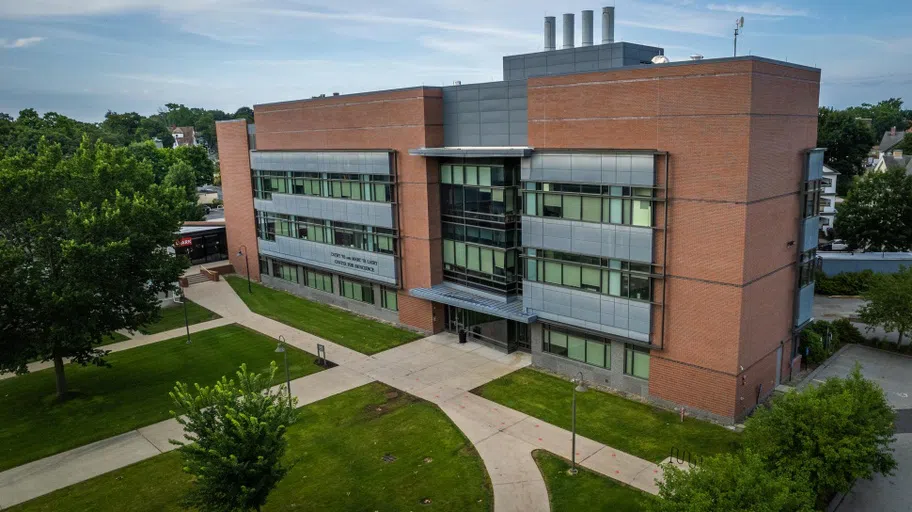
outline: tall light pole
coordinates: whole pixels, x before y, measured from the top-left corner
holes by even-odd
[[[242,244],[240,247],[243,248],[243,252],[239,249],[237,256],[243,255],[245,258],[245,264],[247,276],[248,284],[248,292],[252,294],[252,290],[250,273],[248,251],[247,246]]]
[[[284,361],[286,377],[289,407],[293,406],[292,405],[292,399],[290,383],[290,376],[289,371],[287,351],[285,347],[286,341],[284,337],[281,334],[278,338],[280,342],[275,350],[276,353],[282,353],[284,356]]]
[[[179,287],[180,295],[175,294],[174,301],[178,303],[182,303],[184,312],[186,332],[187,338],[186,344],[191,344],[191,340],[190,335],[187,308],[187,301],[183,289]]]
[[[588,390],[584,382],[582,372],[578,372],[578,379],[574,379],[572,382],[577,385],[573,388],[572,403],[572,449],[571,454],[572,466],[569,472],[573,475],[577,474],[578,470],[577,471],[575,456],[576,458],[576,393],[578,392],[582,393]]]

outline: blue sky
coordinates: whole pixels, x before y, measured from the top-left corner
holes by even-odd
[[[169,0],[0,0],[0,112],[16,113],[25,107],[54,111],[88,121],[101,120],[107,109],[151,113],[167,101],[232,111],[241,105],[302,98],[335,91],[343,93],[418,85],[440,85],[500,80],[502,55],[542,50],[542,16],[577,12],[577,45],[581,9],[596,10],[595,38],[599,38],[601,4],[592,1],[494,0]],[[708,58],[731,56],[733,20],[742,15],[747,19],[738,51],[822,68],[821,104],[840,107],[902,96],[912,105],[912,1],[802,0],[763,2],[748,0],[617,0],[616,39],[664,47],[671,60],[682,60],[697,52]]]

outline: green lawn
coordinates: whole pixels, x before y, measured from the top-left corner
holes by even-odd
[[[567,473],[571,466],[569,461],[544,450],[535,450],[533,455],[547,486],[552,512],[602,511],[621,512],[636,512],[647,510],[656,498],[647,493],[620,483],[607,477],[578,466],[578,473],[572,476]]]
[[[281,354],[273,353],[277,343],[271,338],[236,325],[230,325],[193,334],[191,346],[181,337],[110,354],[107,358],[111,368],[66,365],[66,377],[74,397],[62,403],[56,402],[54,371],[49,369],[0,381],[0,471],[169,418],[172,405],[168,393],[177,381],[210,385],[224,375],[233,376],[240,364],[246,362],[250,370],[266,370],[273,359],[282,366]],[[313,361],[315,357],[297,349],[288,351],[292,379],[321,370]],[[284,381],[284,371],[280,371],[280,380]]]
[[[733,450],[740,444],[739,434],[714,424],[690,418],[681,423],[678,414],[590,388],[588,392],[577,394],[577,432],[581,435],[650,461],[659,462],[669,456],[672,447],[705,456]],[[532,369],[523,369],[479,387],[474,392],[486,398],[569,430],[571,426],[571,405],[573,385],[567,381]]]
[[[248,292],[246,279],[230,275],[225,277],[234,290],[252,311],[367,355],[371,355],[420,338],[418,334],[383,323],[355,315],[334,307],[304,299],[283,291],[276,290],[254,283],[252,295]]]
[[[168,307],[161,309],[161,319],[155,323],[150,325],[141,327],[139,331],[143,334],[152,334],[167,331],[185,326],[184,309],[183,305],[180,304]],[[187,299],[187,323],[191,325],[211,320],[220,318],[219,315]]]
[[[289,450],[287,458],[298,462],[270,496],[264,511],[417,511],[422,510],[487,512],[493,508],[492,490],[482,462],[469,442],[437,407],[377,383],[373,383],[301,408],[300,421],[289,429]],[[13,511],[82,512],[147,511],[178,512],[181,495],[187,488],[189,477],[181,472],[180,455],[176,452],[171,452],[52,493],[8,510]],[[396,458],[392,463],[381,459],[388,453]],[[425,498],[432,500],[430,505],[419,504]]]
[[[130,339],[129,337],[121,333],[117,332],[113,332],[108,336],[104,337],[102,343],[98,346],[102,346],[111,344],[116,343]]]

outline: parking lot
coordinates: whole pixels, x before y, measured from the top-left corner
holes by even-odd
[[[912,467],[912,357],[904,356],[857,345],[848,345],[832,358],[827,364],[816,371],[803,382],[802,386],[822,381],[831,376],[845,377],[854,367],[856,362],[861,364],[864,376],[878,383],[884,390],[890,404],[897,410],[895,451],[894,455],[898,463],[898,468],[893,476],[886,477],[878,475],[868,481],[858,481],[837,510],[843,512],[869,511],[874,512],[907,512],[912,510]]]

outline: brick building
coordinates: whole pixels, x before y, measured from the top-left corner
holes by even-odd
[[[554,49],[554,18],[546,19],[546,52],[504,57],[504,81],[443,87],[419,87],[255,105],[255,126],[239,119],[217,123],[229,247],[235,269],[244,272],[243,249],[249,251],[251,277],[270,286],[426,332],[459,331],[505,351],[530,350],[534,364],[569,376],[582,372],[589,381],[726,421],[742,418],[790,372],[797,334],[810,319],[822,151],[815,148],[820,70],[753,56],[652,64],[663,49],[613,41],[613,9],[605,9],[602,44],[592,45],[591,13],[584,13],[583,46],[573,48],[572,19],[565,19],[565,48]]]

